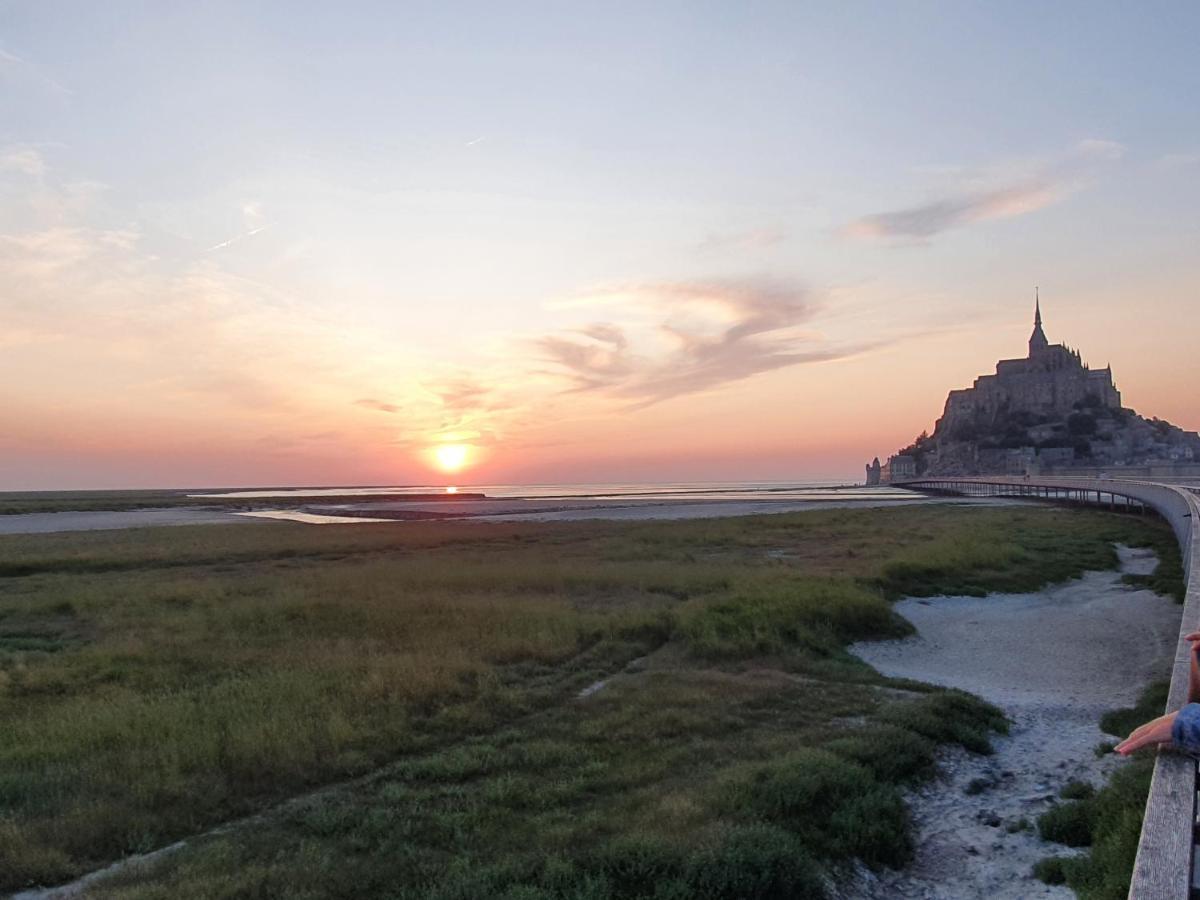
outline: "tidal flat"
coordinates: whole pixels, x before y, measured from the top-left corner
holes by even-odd
[[[839,866],[902,867],[914,853],[904,791],[933,773],[939,745],[985,755],[1007,722],[997,708],[959,691],[882,676],[846,651],[851,642],[903,636],[912,628],[891,609],[899,597],[1025,592],[1118,564],[1114,543],[1151,548],[1163,563],[1137,583],[1169,593],[1178,581],[1179,553],[1168,528],[1152,518],[1048,507],[923,506],[891,509],[828,509],[770,516],[670,522],[430,523],[311,527],[297,524],[219,525],[0,537],[0,891],[61,884],[120,860],[185,840],[183,848],[88,885],[88,897],[669,898],[822,897]]]

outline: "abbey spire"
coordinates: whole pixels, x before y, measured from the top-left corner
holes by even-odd
[[[1029,358],[1032,358],[1049,347],[1049,343],[1042,328],[1042,319],[1040,311],[1040,299],[1037,288],[1035,288],[1035,311],[1034,328],[1029,341]]]

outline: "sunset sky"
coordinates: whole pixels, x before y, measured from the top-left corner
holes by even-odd
[[[1078,347],[1093,366],[1111,365],[1127,406],[1200,429],[1200,64],[1200,4],[1014,3],[307,3],[0,0],[0,490],[100,487],[861,478],[864,461],[890,453],[935,422],[949,389],[967,386],[1000,358],[1023,355],[1038,284],[1049,338]]]

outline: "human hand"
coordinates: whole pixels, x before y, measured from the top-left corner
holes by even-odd
[[[1127,756],[1147,745],[1169,743],[1171,742],[1172,729],[1177,713],[1172,712],[1151,721],[1134,730],[1128,737],[1114,748],[1117,753]],[[1200,641],[1200,632],[1197,637]]]

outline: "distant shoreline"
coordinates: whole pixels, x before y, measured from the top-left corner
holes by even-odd
[[[451,520],[467,522],[529,521],[538,523],[595,520],[618,521],[660,521],[781,514],[833,508],[886,508],[934,503],[1005,505],[1021,501],[927,496],[912,492],[887,489],[871,496],[859,491],[854,497],[837,500],[757,499],[700,500],[687,498],[667,500],[639,498],[605,501],[593,499],[561,500],[478,500],[467,498],[454,504],[454,511],[448,510],[444,501],[363,503],[352,505],[308,505],[288,508],[268,507],[246,510],[193,506],[112,510],[68,510],[0,515],[0,536],[194,525],[265,525],[276,522],[328,525],[400,524]]]

